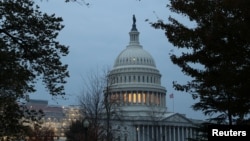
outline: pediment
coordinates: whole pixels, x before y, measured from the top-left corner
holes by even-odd
[[[183,115],[176,113],[172,113],[174,114],[169,115],[162,120],[168,122],[172,122],[187,123],[192,123],[192,121],[191,120],[187,118]]]

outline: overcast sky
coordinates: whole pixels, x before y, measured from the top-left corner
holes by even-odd
[[[37,92],[30,97],[34,99],[38,99],[49,100],[49,104],[56,105],[71,105],[78,104],[77,98],[81,93],[83,86],[83,78],[92,70],[102,69],[104,67],[108,66],[112,68],[115,60],[121,51],[125,49],[129,42],[129,32],[132,26],[132,15],[135,13],[137,28],[140,33],[140,43],[146,51],[147,51],[151,54],[155,61],[158,69],[162,75],[161,83],[167,90],[167,103],[168,111],[172,111],[184,114],[189,118],[204,119],[204,117],[201,112],[193,111],[190,106],[195,103],[195,102],[189,94],[173,90],[172,83],[174,81],[185,83],[188,79],[177,66],[173,65],[169,57],[170,52],[179,53],[179,51],[170,44],[164,34],[164,31],[155,29],[147,22],[144,20],[155,21],[159,19],[169,22],[167,19],[170,15],[179,19],[184,23],[191,24],[182,17],[170,12],[166,6],[168,2],[168,0],[93,0],[85,0],[90,3],[88,7],[82,3],[65,3],[64,0],[49,0],[47,1],[37,2],[43,12],[54,13],[58,16],[63,18],[65,27],[60,33],[58,40],[63,44],[69,46],[69,55],[62,59],[63,63],[68,64],[69,66],[70,77],[66,86],[67,100],[54,99],[43,89],[39,86]],[[174,98],[170,99],[168,95],[172,93],[174,94]]]

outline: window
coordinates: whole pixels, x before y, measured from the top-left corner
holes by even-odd
[[[142,101],[145,105],[146,101],[146,94],[144,93],[142,93]]]
[[[136,103],[136,99],[137,101],[136,97],[136,93],[133,93],[133,103]]]
[[[142,101],[141,97],[141,93],[138,93],[138,103],[141,103],[141,99]]]
[[[128,102],[130,102],[131,104],[132,100],[132,94],[130,92],[128,95]]]

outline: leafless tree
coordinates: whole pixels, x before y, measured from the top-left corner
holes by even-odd
[[[113,140],[114,135],[111,127],[112,125],[112,121],[116,112],[115,107],[115,105],[118,101],[114,98],[112,99],[110,95],[111,91],[111,81],[109,77],[109,73],[108,69],[106,69],[101,73],[97,71],[91,71],[89,75],[88,74],[86,78],[84,78],[83,90],[82,94],[79,98],[80,107],[82,110],[83,117],[87,118],[90,122],[90,130],[94,131],[96,139],[92,139],[97,141],[101,139],[105,138],[106,141],[110,141]]]
[[[79,98],[80,108],[82,109],[81,111],[84,117],[88,119],[90,123],[90,127],[88,128],[93,128],[90,130],[94,131],[96,141],[102,136],[103,130],[101,119],[101,115],[103,114],[104,110],[104,106],[103,102],[104,98],[103,91],[105,86],[105,82],[103,78],[103,75],[95,71],[91,71],[90,74],[88,74],[86,78],[83,78],[84,81],[83,86],[83,90],[82,94]]]

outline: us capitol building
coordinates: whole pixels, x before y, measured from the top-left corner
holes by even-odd
[[[108,76],[109,83],[108,90],[103,92],[108,95],[108,100],[112,105],[112,111],[116,111],[115,112],[111,119],[111,130],[114,135],[115,140],[120,141],[187,141],[188,138],[195,138],[197,134],[196,134],[195,128],[203,121],[186,118],[184,114],[170,112],[167,110],[166,103],[166,88],[161,85],[161,75],[158,69],[152,56],[146,51],[142,47],[139,42],[139,33],[136,27],[136,20],[134,15],[133,18],[132,30],[129,33],[130,41],[126,48],[119,54],[114,63],[113,67]],[[30,100],[27,105],[30,109],[43,110],[45,114],[43,126],[48,128],[54,131],[55,140],[66,140],[65,132],[73,121],[83,118],[80,112],[80,107],[76,105],[68,106],[64,107],[48,105],[48,101],[40,100]]]
[[[117,140],[122,141],[187,141],[187,138],[195,138],[195,127],[202,121],[187,118],[185,115],[177,113],[169,112],[166,107],[166,88],[161,85],[161,74],[157,68],[153,57],[148,52],[144,50],[139,41],[139,33],[136,27],[136,20],[134,15],[133,18],[132,30],[129,33],[130,41],[126,48],[119,54],[114,63],[113,67],[108,76],[110,81],[108,94],[110,102],[115,102],[113,109],[118,113],[112,122],[112,130],[117,131],[116,136]]]

